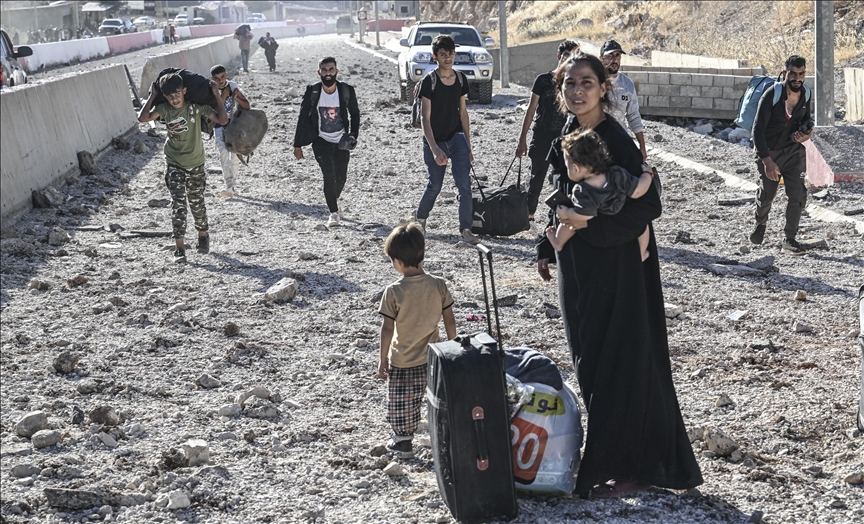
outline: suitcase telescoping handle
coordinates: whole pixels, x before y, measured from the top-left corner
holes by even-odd
[[[495,314],[495,318],[498,348],[502,359],[504,355],[503,350],[497,301],[493,270],[491,249],[482,244],[477,244],[476,247],[479,253],[481,272],[483,284],[484,298],[486,309],[487,325],[490,336],[492,336],[491,314],[490,310],[489,293],[487,288],[484,257],[488,263],[490,284],[492,296],[492,302]]]
[[[485,415],[482,407],[477,406],[472,409],[472,418],[474,422],[475,432],[477,447],[477,460],[476,465],[479,471],[483,471],[487,469],[489,465],[489,459],[488,448],[486,440],[484,421]]]

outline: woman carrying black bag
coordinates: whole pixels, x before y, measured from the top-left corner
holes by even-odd
[[[574,490],[582,496],[620,496],[652,486],[686,490],[704,482],[685,430],[672,379],[656,242],[651,229],[648,260],[642,262],[637,237],[662,213],[658,191],[653,183],[646,194],[638,199],[629,199],[617,215],[599,215],[590,222],[575,220],[571,209],[560,205],[550,216],[550,225],[565,224],[578,232],[556,253],[544,235],[538,245],[538,271],[544,280],[550,280],[548,262],[557,259],[560,304],[565,328],[588,417],[585,450]],[[608,88],[605,68],[597,57],[578,52],[557,69],[554,82],[563,110],[574,115],[563,131],[564,135],[579,128],[592,129],[605,141],[614,163],[638,177],[641,172],[642,154],[618,123],[602,111]],[[572,191],[558,138],[553,142],[549,157],[558,188],[568,194]]]

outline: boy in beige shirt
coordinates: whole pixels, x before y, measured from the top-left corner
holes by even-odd
[[[385,447],[401,458],[413,457],[412,438],[420,419],[420,410],[427,383],[427,345],[439,341],[439,321],[443,318],[448,340],[456,337],[455,319],[452,308],[453,300],[443,279],[425,273],[422,267],[425,250],[425,237],[418,223],[410,222],[396,227],[385,241],[384,251],[391,258],[393,266],[403,277],[385,288],[378,312],[384,317],[381,328],[380,359],[378,369],[379,378],[389,380],[387,420],[391,425],[393,434]]]

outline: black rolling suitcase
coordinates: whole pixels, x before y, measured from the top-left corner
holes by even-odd
[[[516,516],[517,510],[510,440],[510,424],[507,405],[502,351],[495,339],[486,332],[468,336],[459,336],[455,340],[429,345],[427,387],[428,417],[435,468],[439,489],[443,499],[453,515],[459,521],[472,522],[496,519],[510,520]],[[491,334],[491,319],[483,258],[487,258],[494,305],[496,300],[490,250],[482,245],[478,245],[487,311],[487,325]],[[497,333],[500,340],[496,303],[495,310]]]

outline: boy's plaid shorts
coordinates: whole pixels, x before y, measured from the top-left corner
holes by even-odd
[[[427,363],[420,366],[409,368],[401,368],[391,367],[389,378],[387,419],[396,435],[403,436],[412,436],[416,430],[421,417],[421,405],[425,394],[427,382]]]

